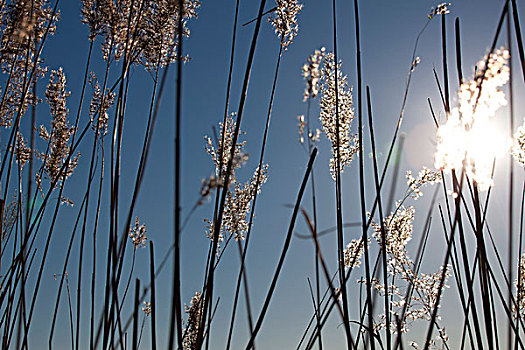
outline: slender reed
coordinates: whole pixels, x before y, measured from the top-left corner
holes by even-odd
[[[516,0],[511,0],[512,4],[512,10],[514,26],[516,38],[520,60],[520,64],[522,72],[522,76],[525,82],[525,56],[521,31],[517,6]]]
[[[366,93],[368,112],[368,118],[371,142],[373,159],[374,178],[376,190],[376,195],[378,206],[378,211],[380,220],[381,240],[381,246],[382,264],[385,294],[384,298],[385,304],[386,339],[386,343],[387,349],[391,349],[390,318],[390,310],[391,310],[389,298],[389,294],[387,258],[387,243],[386,230],[384,225],[384,221],[382,207],[378,172],[377,161],[377,157],[373,124],[372,110],[369,85],[366,88]],[[368,241],[364,241],[366,246]],[[371,308],[368,313],[371,314]]]
[[[443,288],[445,280],[446,275],[444,272],[441,276],[439,287],[437,292],[435,304],[432,313],[429,326],[427,332],[424,350],[428,350],[429,348],[433,330],[436,321]],[[444,262],[442,266],[446,269],[450,260],[452,244],[453,243],[457,225],[461,216],[459,202],[459,195],[455,200],[457,204],[456,207],[456,211],[452,227],[450,232],[449,241],[447,245],[447,250],[445,254]],[[462,186],[462,181],[454,189],[458,194]]]
[[[150,292],[151,298],[151,350],[157,350],[156,327],[156,298],[155,279],[154,250],[154,246],[151,240],[149,245],[150,267],[150,282],[151,294]]]
[[[508,215],[508,280],[513,282],[514,248],[514,184],[514,162],[511,155],[509,155],[509,182]],[[513,78],[513,64],[512,55],[513,57],[512,47],[511,16],[510,11],[507,11],[507,45],[509,53],[509,67],[510,71],[508,84],[509,88],[509,134],[512,138],[514,131],[514,101]],[[510,319],[508,321],[507,334],[507,348],[511,349],[513,339],[512,328],[511,324],[514,320]],[[512,285],[509,283],[508,296],[508,304],[510,309],[513,296]]]
[[[522,186],[522,190],[520,210],[520,230],[518,244],[518,255],[520,259],[521,259],[523,244],[524,227],[523,226],[524,222],[523,222],[525,210],[525,180]],[[516,329],[514,343],[514,350],[518,350],[518,341],[520,338],[519,327],[519,323],[516,319]],[[520,296],[523,291],[522,289],[523,287],[521,283],[518,283],[516,296]],[[520,260],[519,260],[517,272],[517,276],[521,276],[522,272],[521,260]]]
[[[248,227],[244,246],[243,248],[239,241],[241,263],[238,276],[230,325],[226,349],[229,349],[231,344],[231,337],[233,330],[241,279],[245,274],[245,264],[246,254],[251,233],[257,200],[259,186],[260,186],[262,171],[258,171],[257,174],[252,196],[253,198],[253,202],[250,213]],[[283,52],[283,45],[281,41],[278,55],[269,104],[261,148],[258,166],[258,169],[262,169],[264,161],[264,157],[270,124],[273,105],[279,70],[281,59]],[[248,313],[250,332],[253,333],[250,308],[248,308]],[[249,297],[247,291],[245,287],[245,293],[248,303]]]
[[[354,0],[355,27],[356,43],[357,78],[358,114],[358,125],[359,153],[359,185],[362,232],[362,240],[364,242],[364,256],[367,300],[368,318],[368,339],[372,350],[375,350],[375,340],[373,336],[370,332],[374,332],[374,327],[373,316],[371,280],[370,269],[370,256],[368,246],[368,228],[365,224],[367,221],[366,215],[365,192],[364,156],[363,128],[362,105],[362,72],[361,63],[359,15],[358,6],[358,1]],[[389,321],[387,319],[387,332],[389,338],[390,336]],[[376,195],[379,195],[378,189],[376,187]],[[387,164],[385,164],[385,172],[387,168]],[[387,308],[384,313],[388,314]],[[390,340],[386,343],[390,344]]]
[[[233,161],[235,157],[235,146],[231,147],[230,155],[225,174],[224,181],[217,218],[214,222],[213,229],[213,242],[211,252],[210,262],[208,266],[206,288],[203,294],[204,300],[202,321],[201,319],[197,336],[197,346],[199,350],[202,345],[203,334],[207,316],[207,310],[210,303],[210,294],[212,294],[215,268],[214,270],[215,257],[217,250],[220,229],[222,222],[226,199],[227,189],[230,182],[230,177],[233,167]],[[257,40],[260,28],[263,10],[266,0],[261,0],[259,8],[258,16],[252,39],[245,72],[237,116],[235,128],[232,138],[232,145],[236,145],[239,134],[250,77],[251,69],[253,62]]]
[[[178,0],[178,21],[177,30],[178,34],[177,65],[176,96],[175,134],[174,147],[174,222],[174,241],[175,245],[174,260],[174,269],[171,308],[169,336],[169,348],[173,349],[174,341],[173,325],[175,324],[177,333],[177,339],[178,349],[182,350],[183,346],[182,331],[181,297],[180,256],[180,218],[181,196],[181,136],[182,100],[182,62],[183,40],[183,22],[184,0]]]
[[[138,325],[139,321],[138,318],[139,306],[140,302],[138,298],[139,298],[140,292],[140,280],[136,278],[135,291],[135,299],[133,309],[133,315],[134,313],[133,320],[133,342],[132,349],[134,350],[138,350]]]
[[[255,338],[262,325],[265,316],[270,302],[276,287],[278,278],[285,260],[286,254],[289,248],[298,212],[300,208],[300,204],[304,193],[315,158],[317,154],[317,148],[314,148],[310,157],[308,164],[297,198],[290,222],[287,234],[276,270],[273,276],[271,284],[253,332],[247,345],[246,350],[252,349]]]
[[[339,94],[338,59],[337,31],[336,10],[336,0],[332,0],[332,4],[334,56],[335,70],[335,76],[334,80],[335,94],[335,132],[336,136],[335,145],[335,183],[336,191],[335,195],[336,205],[337,243],[338,264],[339,278],[343,308],[343,326],[344,326],[348,350],[354,348],[354,342],[351,334],[349,322],[349,316],[348,299],[346,285],[344,278],[344,239],[342,223],[343,223],[342,212],[341,161],[340,146],[340,127],[341,129],[339,114]],[[360,138],[359,143],[363,142]]]

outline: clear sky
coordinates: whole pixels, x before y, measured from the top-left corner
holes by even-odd
[[[298,19],[300,32],[282,58],[266,154],[269,178],[259,197],[247,263],[253,314],[258,315],[278,260],[291,215],[288,205],[294,203],[306,165],[308,156],[298,141],[297,115],[306,114],[306,105],[302,100],[305,83],[301,75],[301,67],[314,50],[324,46],[329,51],[333,50],[331,1],[306,1]],[[192,35],[184,41],[184,52],[192,58],[183,67],[182,118],[182,216],[184,221],[198,197],[201,180],[214,172],[213,163],[205,151],[204,135],[211,135],[223,116],[235,1],[202,1],[197,18],[188,22]],[[371,88],[379,161],[382,167],[400,111],[416,37],[427,21],[427,15],[436,2],[427,0],[384,1],[360,1],[363,84]],[[438,118],[444,115],[432,69],[442,78],[441,17],[433,19],[421,37],[416,55],[422,60],[413,73],[402,130],[406,137],[396,198],[401,198],[406,188],[403,175],[407,170],[418,171],[424,166],[432,167],[435,148],[435,130],[426,99],[431,99]],[[134,214],[147,226],[148,238],[155,243],[157,265],[173,243],[173,159],[175,70],[173,65],[164,93],[145,178]],[[272,303],[256,343],[259,349],[294,349],[313,311],[306,277],[314,278],[314,250],[312,241],[294,237]],[[452,3],[447,19],[451,100],[454,106],[458,87],[454,51],[454,20],[460,17],[464,77],[472,78],[474,66],[489,50],[504,1],[463,0]],[[259,37],[242,125],[250,160],[238,174],[242,180],[248,180],[256,167],[280,42],[270,24],[264,21]],[[46,45],[43,54],[50,69],[63,67],[68,81],[70,111],[76,111],[89,44],[87,27],[80,22],[80,1],[64,0],[60,2],[61,16],[56,33]],[[153,81],[141,66],[134,66],[132,72],[124,133],[121,201],[128,204],[140,153]],[[47,338],[58,282],[51,277],[60,272],[78,206],[63,208],[44,277],[31,336],[32,347],[37,349],[41,337]],[[202,284],[209,241],[206,237],[203,219],[212,217],[213,202],[199,206],[182,233],[182,300],[187,303]],[[236,247],[232,245],[227,250],[216,275],[219,304],[213,323],[211,349],[224,348],[239,263]],[[343,70],[352,86],[357,85],[353,2],[337,0],[338,48]],[[335,189],[329,173],[330,144],[323,135],[315,168],[318,191],[320,230],[335,225]],[[499,245],[506,247],[506,220],[500,219],[506,204],[508,158],[498,163],[489,219]],[[233,112],[237,109],[253,28],[252,24],[239,27],[230,105]],[[160,276],[157,284],[158,336],[161,344],[167,342],[172,277],[171,260]],[[358,169],[356,160],[343,174],[344,222],[359,221]],[[91,142],[84,142],[81,148],[83,157],[64,194],[80,204],[86,182]],[[452,288],[446,290],[441,315],[454,345],[462,333],[457,328],[457,292]],[[436,272],[444,259],[443,238],[435,212],[435,226],[422,272]],[[345,348],[344,331],[335,312],[326,328],[324,340],[329,349]],[[413,245],[408,251],[415,251],[433,188],[428,187],[422,200],[407,203],[417,206]],[[67,303],[64,297],[56,335],[56,348],[69,347]],[[233,349],[244,348],[248,335],[244,304],[241,298]],[[336,269],[336,235],[332,233],[322,238],[323,253],[332,271]],[[137,252],[135,274],[145,283],[149,279],[148,250],[140,248]],[[246,23],[257,15],[258,1],[241,1],[239,23]],[[83,292],[82,344],[88,344],[89,329],[88,316],[89,295],[87,287]],[[374,197],[371,159],[366,157],[367,207]],[[104,67],[98,40],[91,69],[101,78]],[[359,270],[350,281],[350,308],[355,312],[359,306],[352,303],[359,290],[355,282],[363,271]],[[68,269],[71,284],[76,285],[77,257],[75,253]],[[517,69],[514,75],[516,97],[523,94],[522,74]],[[102,209],[101,238],[107,234],[108,207]],[[359,229],[345,229],[345,243],[360,235]],[[37,123],[48,123],[47,108],[41,105]],[[516,126],[524,119],[522,101],[517,101]],[[507,128],[508,109],[502,108],[498,114],[503,128]],[[150,347],[148,320],[142,342],[144,350]],[[299,219],[295,231],[306,233],[306,225]],[[370,154],[370,143],[367,135],[364,154]],[[313,116],[318,117],[318,102],[312,105]],[[105,237],[98,242],[102,252],[107,243]],[[406,338],[418,337],[417,326]],[[87,258],[85,271],[91,271],[91,260]],[[523,2],[518,1],[520,14],[525,13]],[[505,33],[497,46],[506,46]],[[100,259],[100,276],[104,275],[105,267]],[[102,276],[98,290],[102,299]],[[106,143],[108,151],[111,141],[108,133]],[[522,177],[520,172],[516,183],[521,186]],[[356,119],[352,126],[354,133],[358,124]],[[266,8],[275,6],[269,0]],[[90,278],[84,277],[86,287]]]

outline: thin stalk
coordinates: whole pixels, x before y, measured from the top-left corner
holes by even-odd
[[[522,36],[520,26],[518,11],[517,7],[516,0],[511,0],[512,6],[512,10],[514,26],[518,48],[519,55],[520,59],[520,64],[522,72],[522,76],[525,82],[525,56]]]
[[[335,132],[336,136],[335,145],[335,161],[336,165],[335,174],[335,189],[337,236],[337,250],[339,278],[343,308],[343,324],[345,331],[347,346],[349,350],[354,348],[354,342],[351,334],[349,322],[349,315],[348,298],[344,274],[344,237],[342,223],[343,223],[342,210],[341,162],[340,145],[341,141],[340,136],[339,99],[339,79],[338,56],[337,33],[336,6],[336,0],[332,0],[332,5],[334,57],[335,70],[334,75],[335,101]]]
[[[459,85],[461,85],[463,81],[462,66],[461,44],[460,25],[460,19],[456,17],[455,22],[455,45],[456,51],[455,49],[456,57],[456,66],[458,77]]]
[[[127,19],[126,36],[126,42],[124,46],[124,54],[114,123],[113,128],[111,155],[111,182],[110,223],[110,249],[107,250],[111,254],[111,267],[109,281],[111,285],[111,307],[110,307],[108,323],[113,326],[114,317],[118,326],[119,336],[119,343],[122,349],[122,342],[123,334],[121,324],[121,316],[119,311],[118,294],[118,288],[120,277],[122,263],[126,246],[124,238],[121,242],[118,254],[117,251],[118,233],[119,201],[120,175],[121,153],[122,139],[127,98],[129,86],[129,77],[130,63],[134,61],[132,53],[134,40],[131,40],[132,34],[134,39],[137,34],[137,26],[133,32],[131,32],[134,3],[134,0],[131,0],[129,15]],[[136,17],[137,24],[139,23],[144,7],[145,1],[141,0],[141,5]],[[111,331],[109,342],[113,343],[115,332]],[[108,328],[106,323],[105,329],[107,334]],[[105,343],[107,343],[107,336],[105,336]],[[110,259],[108,259],[108,266],[110,262]]]
[[[382,189],[388,168],[389,163],[392,155],[394,146],[397,139],[402,122],[407,99],[413,71],[412,66],[412,62],[414,62],[415,57],[417,50],[419,40],[430,22],[429,19],[418,34],[416,38],[412,55],[411,68],[409,71],[407,83],[405,90],[402,104],[396,127],[386,160],[385,165],[383,169],[380,184],[380,186]],[[366,231],[370,225],[372,218],[366,219],[366,209],[365,212],[365,218],[360,221]],[[371,217],[374,215],[377,204],[377,200],[375,200],[370,211]],[[366,258],[368,254],[368,250],[365,245],[365,270],[367,264],[369,260]],[[333,304],[331,304],[330,310],[332,310]],[[347,273],[347,278],[349,277],[349,273]],[[369,266],[368,269],[369,272]]]
[[[317,152],[317,148],[314,148],[309,161],[296,201],[285,240],[279,261],[275,272],[273,276],[271,284],[253,332],[247,345],[246,350],[252,349],[255,338],[262,325],[265,316],[270,302],[277,285],[277,281],[283,265],[288,250],[290,245],[296,220],[300,205],[308,180]]]
[[[504,292],[499,286],[499,285],[496,280],[494,274],[494,272],[490,266],[489,264],[487,270],[490,281],[488,283],[495,282],[490,285],[493,285],[498,293],[498,296],[506,314],[508,318],[512,318],[512,315],[511,311],[506,304],[505,299]],[[524,345],[520,337],[517,341],[518,341],[522,349],[524,348]]]
[[[136,252],[136,248],[134,247],[132,255],[132,260],[131,267],[127,281],[121,301],[120,305],[118,307],[118,312],[119,314],[122,310],[127,293],[129,289],[130,284],[133,274],[134,269]]]
[[[228,338],[226,349],[230,348],[232,335],[236,312],[241,279],[245,274],[245,262],[248,245],[251,232],[256,205],[258,190],[260,185],[262,169],[268,134],[270,124],[273,105],[279,70],[283,49],[283,45],[281,44],[279,49],[269,104],[266,121],[261,148],[256,179],[254,190],[252,194],[253,202],[250,212],[248,227],[244,248],[240,247],[241,257],[241,264],[237,280],[237,284],[235,294]],[[251,322],[250,308],[248,308],[248,313],[250,328],[250,332],[253,333]],[[245,288],[245,294],[248,298],[247,290]],[[234,146],[232,143],[232,149]]]
[[[49,247],[56,222],[61,204],[61,199],[63,191],[65,180],[65,175],[61,184],[53,215],[47,237],[38,275],[31,303],[31,305],[28,317],[27,325],[28,329],[32,319],[32,318],[40,285],[41,279],[45,265],[46,260]],[[22,347],[27,348],[27,334],[25,334],[23,342]]]
[[[381,238],[382,265],[385,293],[384,299],[385,303],[386,340],[387,349],[391,349],[390,317],[391,308],[390,307],[389,294],[387,256],[386,230],[384,222],[382,207],[378,172],[375,139],[373,124],[372,110],[370,94],[370,90],[368,86],[366,88],[367,97],[368,117],[372,150],[373,160],[374,178],[376,190],[376,195],[378,206],[378,211],[380,220]],[[367,241],[364,241],[364,245],[367,245]],[[369,314],[371,314],[371,310],[369,310]]]
[[[71,252],[76,235],[79,222],[82,215],[82,211],[87,203],[87,197],[88,199],[87,192],[84,196],[77,215],[71,236],[66,253],[65,259],[63,264],[61,277],[57,294],[53,316],[51,324],[49,337],[48,342],[50,347],[51,347],[55,329],[56,322],[61,296],[64,279],[66,279],[66,283],[68,283],[68,278],[67,269]],[[73,342],[73,349],[76,342]]]
[[[147,143],[145,140],[145,145],[143,148],[143,153],[141,156],[141,161],[137,170],[137,174],[131,208],[132,209],[137,198],[143,176],[144,169],[146,168],[147,161],[152,138],[146,135]],[[160,103],[168,73],[169,67],[168,65],[164,70],[159,87],[158,96],[154,104],[153,113],[150,124],[148,120],[148,126],[151,125],[151,132],[154,128],[158,114]],[[104,313],[99,321],[94,339],[94,346],[96,349],[99,339],[100,341],[100,334],[107,321],[107,315]],[[121,238],[121,242],[120,246],[122,247],[125,242],[127,236],[124,233]],[[124,227],[129,227],[129,223],[131,220],[131,211],[128,211],[127,226]],[[159,269],[163,267],[169,255],[166,255]],[[118,267],[120,272],[123,265],[121,261]],[[118,254],[122,256],[122,253]]]
[[[441,296],[446,277],[445,270],[441,276],[440,282],[435,301],[435,305],[431,315],[430,324],[428,328],[426,338],[424,350],[428,350],[430,345],[431,337],[432,339],[433,328],[436,322],[438,309],[440,304]],[[456,204],[456,211],[455,216],[450,233],[449,241],[447,245],[447,249],[443,265],[444,269],[447,269],[451,254],[452,243],[454,239],[456,228],[461,216],[459,199],[459,195],[455,200]],[[458,194],[462,186],[463,175],[461,177],[461,181],[458,185],[453,188]]]
[[[97,204],[94,227],[93,230],[93,258],[92,269],[91,292],[90,321],[90,350],[95,350],[94,339],[95,315],[95,307],[96,265],[97,249],[96,251],[97,240],[98,226],[100,215],[100,211],[102,194],[104,174],[104,148],[102,143],[101,150],[102,153],[101,158],[101,165],[99,185]]]
[[[227,189],[230,182],[230,177],[233,167],[233,161],[235,157],[235,147],[239,135],[246,98],[252,65],[254,57],[257,40],[261,24],[261,14],[263,13],[266,0],[261,0],[259,8],[259,13],[253,35],[247,62],[241,95],[238,108],[236,125],[232,138],[232,145],[230,155],[225,174],[223,188],[221,195],[220,203],[217,217],[214,223],[213,242],[211,250],[211,255],[207,273],[207,279],[206,288],[203,292],[204,301],[203,310],[204,310],[202,319],[199,325],[199,330],[197,336],[197,346],[199,350],[202,346],[202,342],[207,315],[206,311],[210,304],[210,295],[212,294],[214,279],[214,266],[218,243],[219,234],[222,223],[226,199]]]
[[[321,318],[320,310],[321,306],[320,289],[320,263],[319,259],[320,253],[316,244],[315,246],[315,269],[316,291],[316,297],[317,305],[315,308],[318,333],[318,342],[319,350],[323,350]],[[312,169],[311,180],[312,207],[313,217],[313,230],[317,233],[317,212],[315,184],[315,169]],[[311,137],[312,133],[310,126],[310,110],[312,97],[310,95],[308,98],[306,120],[307,125],[308,153],[310,154],[312,150],[313,145],[312,144],[313,142]]]
[[[149,252],[150,250],[150,275],[151,297],[151,350],[157,350],[156,337],[156,300],[155,279],[154,250],[154,246],[152,241],[150,241]]]
[[[114,283],[113,289],[117,290],[124,262],[125,250],[126,250],[127,230],[131,222],[131,218],[133,213],[141,186],[147,162],[154,128],[156,123],[157,111],[165,79],[167,67],[162,79],[157,101],[156,87],[158,80],[158,72],[161,62],[161,52],[159,52],[155,72],[154,85],[151,100],[148,121],[144,138],[141,156],[136,176],[132,199],[129,207],[125,225],[120,240],[118,254],[117,253],[118,260],[116,270],[116,278],[113,279]],[[120,146],[123,123],[119,123],[119,131],[118,136],[117,159],[120,163]],[[118,312],[116,314],[120,334],[121,323],[120,318],[121,314],[118,310],[118,304],[115,297],[113,303]],[[126,79],[125,95],[122,109],[121,118],[122,118],[127,97],[129,82],[129,78]],[[144,6],[144,2],[142,2],[140,15]],[[118,173],[116,179],[120,176]],[[118,180],[116,189],[118,189]]]
[[[423,230],[417,251],[415,262],[414,276],[418,276],[424,252],[426,248],[427,241],[431,226],[432,218],[431,214],[435,204],[436,198],[439,188],[436,188],[433,195],[430,206],[428,211]],[[401,313],[401,317],[396,316],[396,322],[403,323],[406,319],[406,313],[409,305],[412,298],[414,284],[412,279],[408,286],[405,298],[406,302],[404,303],[403,308]],[[402,333],[398,331],[395,343],[394,349],[397,350],[397,348],[402,346]]]
[[[85,233],[84,226],[83,228],[80,242],[79,255],[77,291],[76,308],[77,319],[76,324],[76,340],[74,349],[79,349],[80,329],[81,307],[81,293],[82,271],[83,259],[84,245]],[[92,53],[93,41],[90,41],[88,56],[86,66],[81,94],[80,101],[77,114],[77,120],[81,112],[82,107],[84,98],[85,88],[89,71],[89,67]],[[86,202],[86,209],[85,214],[87,214],[88,207],[89,201],[89,193]],[[90,188],[91,182],[89,181],[88,189],[88,193],[90,192]],[[90,180],[91,180],[91,172],[89,172],[90,176],[89,175]]]
[[[138,322],[139,322],[138,318],[139,304],[140,302],[138,298],[139,298],[140,292],[140,280],[136,278],[135,291],[135,297],[134,306],[133,311],[134,309],[133,324],[133,344],[132,349],[134,350],[138,350]]]
[[[70,326],[72,349],[74,349],[75,343],[75,336],[73,322],[73,314],[71,300],[71,295],[70,291],[69,282],[67,271],[66,271],[65,275],[66,279],[66,284],[68,299],[69,312]]]
[[[153,87],[151,100],[150,104],[148,120],[144,137],[141,155],[136,175],[132,198],[128,211],[126,221],[121,238],[118,255],[119,257],[117,279],[119,282],[123,266],[127,237],[127,228],[130,226],[132,217],[137,201],[142,182],[147,165],[150,147],[151,145],[153,132],[155,128],[157,115],[156,110],[158,107],[159,100],[161,96],[162,86],[157,98],[158,66],[159,68],[161,57],[159,53]]]
[[[339,299],[340,291],[336,291],[333,282],[338,273],[335,274],[333,278],[330,278],[329,272],[322,254],[318,239],[312,223],[304,209],[302,209],[303,216],[304,216],[309,226],[316,249],[319,255],[319,260],[323,269],[324,274],[328,285],[328,289],[330,292],[330,296],[334,302],[334,304],[337,308],[340,316],[343,321],[344,319],[344,314],[340,304]],[[308,348],[314,344],[315,336],[313,336],[309,344]],[[320,328],[315,328],[314,331],[320,332]]]
[[[182,62],[183,40],[183,30],[184,0],[178,0],[178,17],[177,34],[178,38],[177,59],[177,68],[176,91],[175,104],[176,102],[175,123],[174,156],[174,232],[174,241],[175,245],[174,258],[174,269],[172,293],[170,322],[169,337],[169,348],[174,349],[174,339],[173,326],[175,323],[177,334],[177,342],[179,350],[183,349],[182,328],[181,297],[181,279],[180,256],[180,226],[181,222],[180,218],[181,198],[181,136],[182,100]]]
[[[458,284],[458,290],[464,310],[464,314],[465,318],[463,331],[468,330],[471,344],[471,348],[474,348],[471,326],[469,320],[469,311],[471,300],[471,295],[469,291],[468,303],[465,307],[464,294],[461,282],[461,277],[459,267],[456,269],[453,258],[453,266],[455,270],[454,274]],[[455,43],[456,63],[456,67],[458,78],[458,87],[463,83],[461,43],[460,18],[455,18]],[[456,264],[459,265],[459,260],[457,256],[457,250],[455,241],[452,242]],[[449,218],[451,217],[450,212],[448,197],[445,190],[446,201]],[[462,225],[460,222],[459,228],[462,230]],[[445,187],[445,181],[442,175],[444,185]],[[469,271],[465,274],[469,277]],[[476,313],[474,313],[477,322]],[[470,277],[466,278],[470,281]],[[461,237],[463,235],[460,231]],[[439,80],[438,85],[439,87]],[[462,343],[463,345],[463,338]]]
[[[146,315],[144,315],[141,323],[141,327],[139,335],[139,337],[137,345],[137,349],[139,349],[141,341],[144,328],[145,325]]]
[[[514,214],[514,163],[512,155],[509,155],[509,179],[508,224],[508,280],[513,282],[514,248],[514,242],[513,238],[514,234],[514,222],[513,218]],[[509,134],[512,139],[514,131],[514,97],[513,88],[512,41],[511,22],[510,11],[507,14],[507,36],[509,56],[509,67],[510,71],[509,76]],[[512,340],[513,340],[511,323],[514,321],[510,319],[508,320],[507,335],[507,345],[508,349],[512,349]],[[512,285],[509,283],[508,296],[508,304],[510,309],[513,296]]]
[[[523,224],[525,204],[525,182],[524,180],[522,190],[520,212],[520,229],[518,245],[518,268],[517,275],[519,279],[523,272],[521,264],[523,242],[524,228]],[[519,329],[519,323],[516,319],[516,328],[514,344],[514,349],[516,350],[518,349],[517,345],[520,338]],[[519,298],[522,294],[524,292],[522,288],[523,288],[522,283],[518,283],[517,290],[517,298]]]
[[[441,25],[442,49],[443,73],[444,83],[445,105],[445,110],[448,116],[450,112],[449,84],[448,71],[447,51],[446,28],[446,14],[442,14],[441,16],[442,22],[441,20],[442,27]]]

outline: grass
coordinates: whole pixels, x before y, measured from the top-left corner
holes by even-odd
[[[138,349],[145,348],[211,349],[268,348],[267,329],[276,329],[272,309],[287,292],[290,275],[285,273],[296,248],[308,246],[311,265],[294,268],[305,284],[292,289],[307,298],[306,311],[290,316],[303,326],[305,331],[290,335],[291,326],[279,324],[281,331],[301,349],[345,348],[350,349],[448,349],[523,348],[525,304],[522,254],[524,193],[515,193],[522,178],[514,161],[525,165],[524,147],[496,156],[475,157],[475,150],[460,143],[474,138],[487,113],[508,101],[509,135],[515,134],[521,78],[525,79],[525,62],[517,0],[503,2],[487,54],[477,65],[473,81],[464,76],[465,38],[459,16],[452,22],[446,3],[435,7],[415,36],[406,73],[406,85],[398,88],[403,100],[392,128],[380,115],[382,98],[369,83],[366,32],[370,27],[364,2],[349,2],[353,19],[340,1],[331,1],[329,23],[324,30],[332,49],[315,52],[304,66],[306,117],[300,118],[300,142],[304,151],[301,173],[288,175],[280,190],[295,196],[276,200],[292,204],[257,218],[270,199],[264,196],[267,164],[286,141],[271,137],[278,108],[287,103],[288,65],[304,7],[292,0],[260,1],[248,20],[239,0],[227,20],[232,34],[223,43],[228,52],[223,107],[216,110],[222,124],[205,148],[215,163],[195,200],[186,198],[189,175],[194,173],[191,129],[196,123],[185,94],[196,81],[186,77],[187,47],[192,47],[189,32],[202,5],[198,1],[84,0],[79,4],[88,35],[85,64],[78,66],[79,83],[71,96],[63,69],[47,70],[45,58],[59,24],[59,0],[2,1],[1,84],[0,121],[2,125],[0,181],[1,266],[0,317],[2,348]],[[436,169],[425,168],[415,176],[407,173],[408,185],[401,185],[407,114],[412,113],[413,78],[420,61],[418,56],[421,38],[440,42],[440,63],[427,78],[440,100],[436,106],[425,96],[427,120],[436,133]],[[159,181],[149,167],[162,157],[174,167],[168,182],[160,187],[172,196],[166,238],[148,229],[140,215],[156,203],[143,203],[149,182]],[[279,45],[274,61],[263,63],[270,80],[260,131],[246,122],[259,91],[259,60],[270,29],[277,34]],[[285,215],[287,219],[273,255],[261,260],[258,234]],[[166,118],[170,119],[169,146],[159,152],[156,141]],[[245,182],[248,150],[255,155],[255,174]],[[187,237],[207,214],[207,235]],[[199,252],[199,267],[188,266],[188,251]],[[267,265],[265,277],[254,273],[250,264]],[[135,90],[140,87],[143,112],[136,112]],[[342,73],[350,67],[339,58],[355,62],[355,77]],[[55,268],[55,289],[48,287],[47,272]],[[314,116],[319,112],[324,141],[320,141]],[[431,39],[426,37],[439,20],[441,34]],[[416,200],[434,184],[432,200]],[[136,77],[139,71],[150,77],[148,87]],[[501,158],[510,159],[505,172],[496,166]],[[454,59],[458,84],[454,84],[450,60]],[[508,232],[503,249],[497,231]],[[500,182],[502,172],[508,179],[508,193]],[[346,39],[349,22],[355,48]],[[322,153],[330,151],[332,157],[329,168]],[[211,200],[211,213],[203,214],[206,200]],[[506,209],[494,207],[503,195]],[[134,164],[129,168],[129,153],[135,152]],[[149,245],[148,259],[139,251]],[[70,192],[76,203],[68,209]],[[100,82],[91,71],[102,72]],[[232,274],[231,286],[223,276]],[[497,49],[503,42],[509,52]],[[244,127],[251,130],[245,142]],[[295,129],[285,133],[297,136]]]

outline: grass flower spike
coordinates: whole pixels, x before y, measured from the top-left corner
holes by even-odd
[[[514,135],[514,141],[511,152],[515,160],[523,167],[525,167],[525,124],[521,125],[523,126],[520,126]]]
[[[297,14],[301,11],[303,5],[299,4],[297,0],[276,0],[276,7],[275,14],[269,18],[269,19],[275,30],[275,32],[281,40],[281,44],[285,50],[292,42],[298,32]]]
[[[420,189],[423,186],[427,184],[433,184],[441,182],[441,172],[433,170],[426,167],[423,167],[416,178],[413,177],[411,171],[407,171],[406,175],[407,183],[412,194],[411,193],[412,198],[416,199],[420,198],[423,194]]]
[[[234,112],[226,118],[226,126],[219,122],[219,135],[224,134],[224,145],[221,137],[216,143],[212,138],[207,136],[204,138],[206,142],[205,149],[207,153],[211,156],[215,166],[215,172],[218,177],[220,173],[224,173],[226,172],[231,153],[232,141],[235,127]],[[241,167],[245,163],[249,156],[244,151],[245,141],[235,144],[235,149],[232,169],[230,177],[230,181],[231,183],[235,182],[235,170]],[[222,149],[222,157],[221,157],[219,153]],[[223,178],[220,178],[221,182],[225,182]],[[222,158],[222,164],[219,163]]]
[[[146,236],[146,227],[144,224],[140,225],[139,219],[137,216],[136,218],[134,227],[130,227],[129,234],[128,234],[130,239],[131,239],[135,249],[146,246],[147,237]]]
[[[354,239],[349,243],[344,251],[344,264],[346,269],[352,269],[361,265],[361,257],[363,253],[363,242],[362,238],[358,239],[359,240]],[[370,244],[370,239],[369,242]]]
[[[335,84],[338,83],[338,93],[339,139],[339,152],[341,159],[341,172],[344,167],[349,165],[355,155],[358,151],[359,143],[357,135],[350,132],[351,123],[354,117],[352,95],[352,91],[347,82],[347,76],[342,74],[341,69],[341,61],[336,65],[334,61],[334,57],[333,53],[326,53],[324,60],[324,65],[321,71],[321,106],[320,119],[325,133],[332,145],[332,153],[333,157],[330,161],[330,173],[335,180],[336,168],[335,156],[337,152],[336,115],[336,103]]]
[[[144,301],[144,307],[143,305],[142,310],[146,316],[150,316],[151,312],[151,303],[149,302]]]
[[[303,66],[302,70],[302,74],[306,82],[306,88],[304,94],[304,102],[309,98],[313,98],[317,97],[319,91],[320,69],[325,52],[325,48],[323,47],[319,50],[315,50],[313,54],[309,56],[306,63]]]
[[[70,92],[66,90],[66,78],[61,67],[60,69],[51,71],[51,74],[45,95],[50,108],[52,119],[51,123],[53,127],[49,133],[44,126],[40,127],[40,137],[49,143],[49,152],[39,154],[44,164],[44,170],[50,181],[54,181],[68,157],[70,150],[70,139],[75,129],[69,125],[68,117],[69,111],[66,105],[66,100],[69,96]],[[80,153],[78,153],[70,159],[65,171],[59,180],[61,180],[71,176],[78,162]]]
[[[452,3],[448,3],[444,2],[444,3],[439,4],[435,7],[436,8],[432,7],[430,12],[428,16],[429,19],[431,19],[435,16],[438,15],[442,15],[450,13],[450,11],[448,8],[451,4]]]
[[[184,335],[183,340],[183,350],[192,350],[197,349],[197,333],[200,326],[201,315],[202,311],[202,296],[201,292],[196,292],[191,301],[189,306],[185,304],[185,312],[189,315],[186,323],[186,327],[183,332]]]
[[[517,308],[513,306],[514,317],[517,318],[519,314],[520,318],[521,317],[525,316],[525,253],[519,258],[519,274],[517,278],[514,283],[517,290],[516,297]]]
[[[230,188],[223,189],[227,191],[223,220],[219,234],[218,243],[222,242],[227,234],[233,235],[235,239],[244,239],[244,235],[248,230],[248,223],[247,218],[255,193],[259,193],[262,185],[267,181],[267,176],[268,164],[262,166],[259,182],[257,188],[256,187],[259,168],[256,169],[253,176],[245,183],[240,183],[236,177],[234,170],[239,168],[248,160],[248,155],[244,153],[245,141],[235,144],[235,151],[232,171],[230,177]],[[213,188],[221,186],[224,182],[224,178],[218,179],[222,166],[222,173],[225,173],[231,153],[233,135],[235,126],[234,114],[231,114],[226,120],[226,125],[224,126],[220,123],[220,136],[224,131],[224,147],[221,139],[216,143],[209,137],[204,138],[206,142],[205,148],[207,153],[211,156],[215,166],[216,177],[211,180],[204,180],[201,192],[201,196],[208,195]],[[204,219],[206,226],[206,234],[208,238],[213,239],[214,225],[212,220]],[[220,163],[219,150],[222,150],[222,165]],[[219,144],[218,148],[214,144]]]

